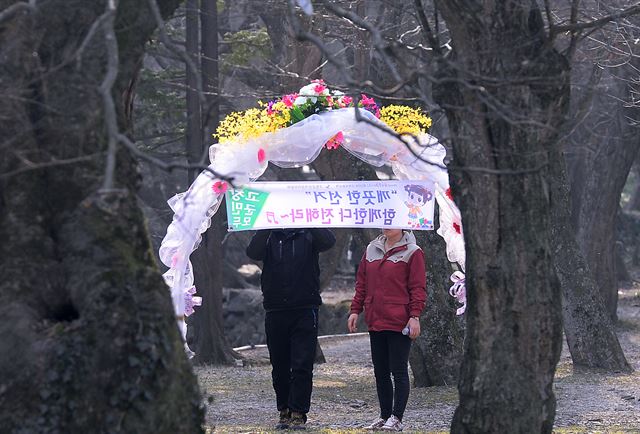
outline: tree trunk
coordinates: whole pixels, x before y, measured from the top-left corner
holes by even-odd
[[[2,149],[0,215],[1,257],[0,310],[4,319],[0,326],[0,424],[5,432],[43,433],[72,432],[202,433],[203,416],[197,382],[185,357],[169,293],[153,260],[144,221],[134,193],[138,181],[134,161],[123,149],[116,155],[116,189],[99,190],[103,181],[106,144],[105,112],[98,86],[105,76],[107,55],[104,30],[101,25],[80,56],[74,56],[91,27],[104,11],[106,2],[60,1],[37,2],[37,11],[26,10],[5,20],[0,31],[1,77],[0,130],[12,141],[10,149]],[[121,129],[125,119],[124,95],[156,24],[146,2],[120,0],[115,23],[118,48],[118,77],[112,92]],[[158,0],[165,16],[177,8],[178,1]],[[61,165],[55,161],[84,157],[80,162]],[[23,155],[36,162],[36,170],[24,165]],[[4,12],[10,2],[4,1],[1,8]],[[15,169],[23,172],[8,176]]]
[[[223,309],[223,296],[222,287],[224,260],[222,241],[226,232],[226,217],[223,203],[219,212],[214,215],[210,229],[204,234],[200,246],[192,255],[194,271],[199,269],[202,271],[195,274],[195,282],[198,294],[203,297],[202,306],[196,308],[189,325],[193,327],[193,344],[192,349],[196,354],[194,358],[194,364],[233,364],[235,359],[240,357],[232,349],[224,334]]]
[[[464,316],[456,316],[456,303],[454,298],[449,295],[450,277],[452,270],[451,265],[447,258],[445,242],[435,231],[417,233],[418,244],[424,249],[427,272],[427,293],[428,297],[425,311],[421,318],[421,334],[413,343],[410,355],[410,364],[414,377],[414,386],[419,387],[455,384],[458,380],[463,353],[464,331]]]
[[[438,1],[437,5],[450,31],[454,55],[443,61],[439,99],[451,126],[454,160],[450,170],[453,194],[462,212],[466,248],[467,296],[465,355],[459,385],[460,401],[453,418],[451,430],[455,433],[518,432],[551,433],[555,412],[555,400],[552,383],[561,348],[561,293],[552,265],[548,190],[546,182],[548,152],[556,139],[557,129],[567,113],[569,92],[567,61],[546,43],[541,13],[533,1],[483,2],[461,1]]]
[[[316,347],[316,351],[314,360],[314,364],[321,364],[326,363],[326,359],[325,357],[319,341],[318,340]]]
[[[631,124],[628,119],[637,118],[637,107],[618,108],[619,100],[626,100],[633,91],[628,82],[633,73],[629,71],[630,66],[625,66],[624,72],[618,71],[615,77],[610,76],[601,83],[600,96],[596,100],[598,110],[592,110],[593,115],[585,121],[603,126],[596,131],[585,129],[577,129],[573,153],[578,155],[577,162],[573,161],[573,166],[582,166],[572,178],[572,189],[574,204],[574,225],[577,229],[576,237],[605,303],[608,312],[615,323],[617,315],[618,284],[616,266],[615,228],[621,193],[640,146],[637,133],[637,126]],[[627,80],[621,80],[617,74],[626,76]],[[592,146],[597,152],[591,151]]]
[[[218,58],[217,15],[216,2],[203,1],[201,12],[197,0],[188,0],[186,6],[187,50],[195,65],[201,60],[201,71],[203,95],[198,94],[196,75],[199,71],[194,71],[187,65],[187,150],[190,163],[198,163],[205,154],[208,147],[205,137],[210,137],[209,132],[217,127],[219,120],[219,104],[218,91],[219,83],[217,62]],[[224,272],[224,259],[222,242],[226,233],[226,216],[222,205],[212,219],[210,230],[203,234],[199,248],[191,255],[194,266],[194,280],[198,293],[203,299],[202,306],[196,308],[193,317],[188,323],[192,327],[194,358],[194,364],[233,364],[235,355],[225,337],[223,323],[222,292]],[[191,171],[189,180],[191,183],[199,171]],[[201,38],[201,56],[199,52],[199,34]],[[201,32],[198,32],[199,17]]]
[[[202,122],[204,129],[205,147],[211,137],[211,133],[215,131],[219,122],[219,110],[220,102],[219,91],[220,85],[219,80],[218,19],[217,2],[211,1],[203,1],[201,4],[201,60],[203,87],[206,104],[202,112]]]
[[[596,369],[611,372],[628,372],[632,370],[626,360],[616,334],[614,326],[603,302],[602,297],[581,252],[576,240],[571,219],[569,202],[570,198],[569,189],[563,155],[556,151],[551,154],[549,183],[551,200],[553,255],[556,272],[561,284],[563,297],[563,323],[567,341],[575,369]]]
[[[631,276],[627,268],[624,258],[623,254],[624,248],[624,243],[620,241],[616,241],[615,246],[616,275],[617,282],[631,282],[632,280]],[[620,209],[619,213],[623,212]]]
[[[198,0],[187,0],[185,5],[186,11],[186,50],[189,57],[193,62],[186,62],[186,105],[187,113],[186,148],[188,162],[194,164],[199,163],[203,153],[204,148],[203,141],[203,134],[200,95],[199,93],[197,76],[201,72],[197,70],[193,70],[193,67],[199,65],[199,13]],[[189,169],[188,176],[189,183],[192,183],[200,172],[198,169]]]
[[[640,211],[640,179],[638,173],[638,169],[635,169],[636,175],[636,180],[635,184],[629,200],[625,207],[625,211]]]

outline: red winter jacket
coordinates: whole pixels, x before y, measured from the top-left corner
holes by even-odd
[[[420,316],[425,306],[426,296],[426,277],[423,251],[415,243],[415,236],[409,232],[405,232],[401,240],[385,252],[384,247],[385,238],[382,234],[369,244],[359,266],[356,280],[355,293],[351,305],[350,313],[360,314],[364,307],[366,321],[369,331],[380,331],[387,330],[400,332],[406,325],[411,316]]]

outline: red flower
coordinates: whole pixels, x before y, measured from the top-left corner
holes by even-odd
[[[294,93],[294,94],[285,95],[282,99],[282,101],[285,105],[286,106],[290,108],[293,107],[295,99],[299,96],[298,95]]]
[[[453,227],[455,231],[459,234],[461,234],[461,227],[458,223],[454,222],[453,223]]]
[[[314,88],[314,90],[317,94],[321,94],[326,88],[327,87],[323,84],[318,83]]]
[[[353,98],[349,96],[345,95],[341,97],[341,101],[344,105],[344,107],[348,106],[353,102]]]
[[[325,144],[326,148],[330,150],[335,149],[336,149],[343,143],[344,137],[342,132],[340,131],[334,136]]]
[[[452,192],[451,194],[451,189],[450,187],[446,190],[445,195],[452,201],[453,201]]]
[[[265,160],[266,158],[266,154],[263,148],[261,148],[258,150],[257,157],[258,161],[261,165]]]
[[[369,106],[367,105],[375,106],[376,104],[373,98],[371,98],[364,94],[361,94],[361,101],[364,107],[365,106]]]
[[[228,187],[227,183],[223,181],[217,181],[212,185],[212,189],[215,194],[223,194],[227,191]]]

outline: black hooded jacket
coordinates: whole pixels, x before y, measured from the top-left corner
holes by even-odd
[[[250,242],[246,250],[247,255],[254,260],[263,261],[261,283],[264,300],[263,305],[267,311],[291,309],[321,305],[319,277],[319,252],[330,249],[335,243],[335,237],[329,229],[320,228],[310,229],[261,230],[256,233]]]

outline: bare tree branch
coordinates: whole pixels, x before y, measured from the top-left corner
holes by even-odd
[[[117,144],[118,126],[115,105],[111,91],[117,77],[119,61],[118,54],[118,46],[114,28],[114,24],[116,11],[116,0],[108,0],[106,6],[106,10],[103,15],[106,17],[102,20],[97,20],[105,22],[103,26],[105,37],[104,39],[107,50],[107,71],[103,80],[99,87],[100,92],[103,100],[105,121],[108,135],[107,159],[102,189],[104,191],[109,191],[113,189],[114,175],[116,162]]]
[[[414,0],[414,2],[419,21],[424,32],[435,53],[440,56],[445,55],[443,53],[436,35],[435,36],[430,27],[429,23],[422,4],[422,0]]]
[[[47,168],[75,164],[90,161],[104,155],[104,152],[102,152],[78,157],[60,160],[53,158],[49,161],[43,162],[33,162],[25,158],[20,158],[24,165],[24,166],[14,170],[0,174],[0,180],[9,178],[22,173]]]
[[[12,18],[16,14],[22,11],[35,12],[36,10],[36,0],[29,0],[29,2],[21,2],[15,3],[0,12],[0,23],[6,20]]]
[[[574,23],[566,25],[554,25],[550,26],[550,34],[553,36],[559,33],[566,32],[577,32],[583,30],[601,27],[619,18],[623,18],[640,13],[640,3],[638,3],[633,6],[627,8],[621,11],[590,22]],[[573,17],[573,10],[572,15]]]
[[[200,70],[191,57],[187,54],[185,50],[181,49],[174,44],[168,36],[165,29],[165,24],[156,0],[147,0],[155,20],[157,24],[160,37],[161,40],[168,49],[172,51],[184,61],[194,73],[197,85],[197,91],[201,104],[206,104],[206,99],[203,93],[202,77],[199,71]]]
[[[145,152],[140,150],[125,134],[117,134],[118,141],[134,155],[141,159],[150,163],[159,168],[170,172],[174,169],[199,169],[208,172],[214,177],[230,183],[233,187],[234,176],[226,176],[218,173],[202,162],[207,155],[203,156],[203,160],[201,162],[192,164],[188,163],[167,163],[162,160],[152,156]]]

